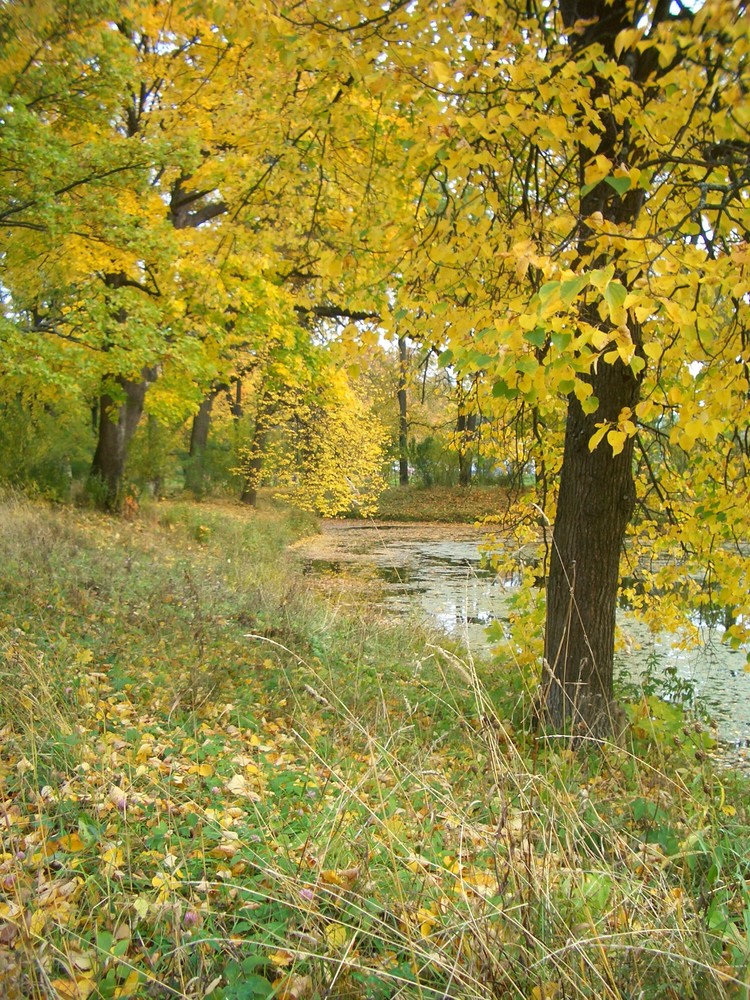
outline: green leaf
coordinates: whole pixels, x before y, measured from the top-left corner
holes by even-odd
[[[585,415],[589,415],[595,413],[599,407],[599,399],[594,395],[592,395],[581,401],[581,407]]]
[[[519,360],[516,365],[517,370],[526,374],[533,374],[536,370],[538,366],[536,359],[530,357],[526,357]]]
[[[518,398],[519,392],[517,388],[508,384],[505,380],[499,379],[493,383],[492,392],[493,397],[501,399],[512,400]]]
[[[478,368],[487,368],[497,358],[479,351],[469,351],[466,356],[468,361]]]
[[[572,335],[565,331],[560,332],[553,332],[550,338],[551,342],[555,349],[561,352],[565,351],[571,342],[572,338]]]
[[[560,281],[552,281],[546,283],[539,289],[538,294],[540,304],[543,305],[552,298],[555,293],[559,292],[560,288]]]
[[[547,338],[546,331],[541,327],[537,327],[532,330],[524,332],[523,336],[525,340],[537,348],[541,348],[545,343]]]
[[[616,177],[609,176],[604,178],[604,181],[621,196],[627,192],[630,188],[632,183],[631,178],[626,176]]]
[[[618,326],[625,322],[625,316],[624,303],[627,297],[627,290],[618,280],[611,280],[604,289],[604,298],[609,308],[611,321]]]
[[[561,299],[564,304],[570,304],[587,284],[589,279],[587,275],[580,275],[562,282],[560,286],[560,295]]]
[[[78,834],[80,838],[87,846],[91,846],[98,841],[101,835],[101,831],[99,825],[84,813],[78,816]]]

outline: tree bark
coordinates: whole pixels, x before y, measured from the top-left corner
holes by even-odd
[[[397,393],[399,409],[399,485],[408,487],[409,481],[408,452],[408,422],[407,399],[407,346],[405,337],[398,337],[399,359],[399,380]]]
[[[122,481],[128,448],[142,415],[149,381],[154,376],[153,369],[144,369],[140,380],[130,380],[118,375],[112,380],[124,393],[124,401],[120,402],[105,390],[99,397],[98,412],[99,416],[97,444],[89,476],[101,489],[101,505],[108,510],[117,510],[121,501]]]
[[[633,441],[630,437],[617,457],[605,440],[591,453],[588,444],[600,420],[616,420],[623,407],[635,407],[640,386],[631,369],[618,361],[615,365],[603,364],[592,381],[601,406],[594,415],[585,415],[576,396],[569,397],[563,459],[547,589],[547,616],[545,636],[546,710],[550,722],[558,732],[605,737],[612,731],[612,699],[615,620],[619,578],[619,562],[625,531],[635,508],[635,488],[632,469]]]
[[[558,733],[606,738],[611,734],[613,721],[613,672],[615,621],[619,583],[619,563],[626,529],[635,508],[635,488],[633,476],[633,439],[628,437],[621,453],[615,456],[605,438],[593,452],[588,447],[598,423],[617,420],[624,407],[634,410],[640,393],[640,378],[618,359],[613,365],[599,358],[589,374],[581,377],[590,383],[600,408],[593,414],[585,415],[575,394],[569,397],[559,493],[550,561],[546,616],[544,698],[547,719]],[[586,22],[579,32],[571,32],[571,60],[595,43],[614,59],[614,41],[618,33],[630,25],[627,0],[561,0],[560,7],[566,28]],[[596,214],[611,222],[635,221],[642,203],[641,192],[620,197],[603,182],[581,195],[578,241],[579,258],[586,268],[603,267],[609,260],[592,249],[592,235],[585,221]],[[612,112],[602,111],[598,148],[593,150],[581,145],[578,151],[580,185],[583,189],[587,161],[601,154],[614,163],[631,162],[637,157],[627,122],[618,121]],[[609,81],[592,71],[592,104],[605,108]],[[599,318],[596,308],[587,306],[582,319],[609,332],[611,325]],[[629,333],[640,354],[641,336],[636,323],[629,320]]]

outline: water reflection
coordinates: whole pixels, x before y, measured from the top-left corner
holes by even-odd
[[[480,530],[465,526],[404,525],[355,522],[325,522],[322,536],[306,541],[300,550],[309,571],[318,574],[354,574],[379,581],[381,607],[392,614],[418,614],[465,642],[473,651],[488,650],[487,625],[508,620],[509,600],[518,579],[501,579],[483,564],[479,549],[484,536]],[[750,675],[744,669],[746,651],[731,650],[720,642],[723,626],[717,611],[718,623],[702,619],[706,641],[700,649],[682,650],[675,647],[675,635],[654,635],[624,607],[617,614],[624,642],[615,659],[619,678],[635,682],[645,675],[657,676],[662,693],[671,683],[676,695],[684,696],[687,684],[715,718],[721,739],[734,747],[750,747]]]

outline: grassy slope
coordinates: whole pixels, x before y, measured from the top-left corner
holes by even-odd
[[[414,624],[390,625],[321,603],[283,549],[312,523],[271,508],[255,517],[234,508],[161,506],[130,523],[7,501],[0,506],[0,821],[0,996],[15,997],[280,997],[295,1000],[317,997],[705,998],[746,995],[750,901],[747,890],[748,800],[737,778],[712,773],[689,726],[669,740],[575,754],[519,734],[529,700],[511,664],[476,665],[435,643]]]

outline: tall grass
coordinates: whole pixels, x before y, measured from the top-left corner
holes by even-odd
[[[363,998],[710,998],[747,996],[750,926],[748,798],[742,778],[714,770],[688,720],[654,740],[640,713],[640,736],[573,752],[521,727],[535,693],[514,685],[514,662],[480,663],[412,623],[397,624],[320,599],[285,547],[314,523],[272,507],[255,517],[231,507],[157,506],[128,523],[6,500],[0,509],[0,735],[0,825],[4,832],[0,872],[0,981],[7,997]]]

